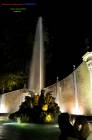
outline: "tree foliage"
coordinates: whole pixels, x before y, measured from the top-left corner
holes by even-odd
[[[1,93],[6,92],[12,91],[18,89],[23,88],[25,82],[25,78],[23,74],[22,73],[12,74],[14,73],[10,73],[0,76],[0,91]]]

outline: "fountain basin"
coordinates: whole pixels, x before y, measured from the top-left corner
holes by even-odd
[[[9,120],[8,115],[9,117],[9,113],[0,113],[0,122],[5,122]]]

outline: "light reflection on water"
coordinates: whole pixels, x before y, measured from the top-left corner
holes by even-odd
[[[20,124],[16,123],[2,123],[4,124],[0,124],[0,140],[59,140],[60,131],[58,127],[58,125],[44,125],[28,124],[24,123]],[[92,140],[92,124],[88,124],[90,125],[90,130],[91,132],[88,138],[86,139],[88,140]],[[68,140],[72,140],[74,139],[70,139]]]
[[[54,140],[58,140],[60,133],[58,126],[59,125],[41,125],[29,124],[25,124],[9,123],[3,123],[5,124],[0,124],[0,140],[49,140],[53,139]]]

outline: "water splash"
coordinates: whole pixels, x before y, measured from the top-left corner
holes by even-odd
[[[41,16],[38,20],[36,31],[35,40],[33,50],[33,54],[32,61],[30,69],[29,81],[28,86],[29,90],[31,90],[37,93],[40,93],[41,90],[44,86],[44,64],[43,59],[44,61],[43,48],[43,41],[42,26],[42,19]]]

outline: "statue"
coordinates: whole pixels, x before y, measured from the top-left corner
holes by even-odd
[[[82,118],[80,117],[76,119],[74,124],[73,126],[70,122],[70,117],[68,113],[66,111],[65,113],[61,113],[58,117],[58,121],[59,127],[61,131],[60,140],[62,139],[67,140],[68,137],[78,138],[76,139],[81,140],[87,140],[88,135],[89,137],[89,133],[90,133],[88,124],[85,118]],[[80,126],[81,124],[81,128]]]

